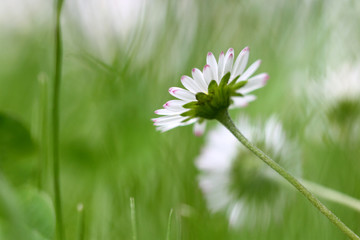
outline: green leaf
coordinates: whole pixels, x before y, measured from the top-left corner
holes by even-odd
[[[0,173],[0,239],[15,239],[38,240],[50,240],[54,238],[55,224],[55,215],[52,202],[49,196],[42,192],[41,192],[34,188],[29,187],[18,190],[11,186]]]
[[[46,194],[35,189],[31,188],[27,188],[20,192],[20,200],[21,208],[23,212],[26,224],[30,230],[40,237],[44,239],[53,239],[55,231],[55,214],[53,205],[50,197]]]
[[[35,148],[35,145],[32,140],[31,135],[28,129],[21,122],[14,118],[4,113],[0,113],[0,157],[11,156],[22,156],[27,155],[33,152]]]

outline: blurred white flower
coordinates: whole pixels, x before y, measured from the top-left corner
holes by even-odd
[[[69,31],[64,34],[69,40],[73,40],[77,45],[80,37],[82,47],[86,46],[89,51],[96,56],[103,60],[111,61],[117,53],[114,49],[119,46],[128,45],[136,31],[138,31],[144,17],[144,10],[146,7],[146,0],[134,0],[130,1],[126,0],[73,0],[71,1],[65,1],[65,7],[63,16],[64,20],[64,30]]]
[[[183,51],[184,48],[191,48],[193,43],[197,25],[198,6],[196,2],[190,0],[176,1],[149,0],[73,0],[71,1],[65,1],[65,8],[63,13],[64,25],[64,35],[67,41],[72,43],[77,48],[84,49],[86,53],[89,53],[96,58],[108,64],[113,64],[114,59],[126,56],[132,60],[132,66],[136,64],[147,66],[149,62],[154,62],[155,57],[158,65],[165,65],[170,70],[174,68],[181,69],[184,64],[180,59],[189,58],[191,51]],[[158,59],[160,43],[163,50],[169,52],[173,55],[179,57],[169,62],[166,57]],[[161,76],[175,71],[159,71],[160,79],[167,79],[167,77]],[[176,23],[176,28],[168,29],[168,26]]]
[[[266,228],[271,220],[275,220],[280,221],[284,208],[289,201],[291,194],[286,187],[282,186],[284,180],[274,171],[259,159],[251,152],[241,144],[237,140],[228,130],[221,125],[219,125],[209,133],[206,143],[196,161],[196,166],[200,170],[199,181],[199,185],[203,192],[209,209],[214,213],[219,212],[225,213],[229,221],[230,226],[235,227]],[[237,122],[240,129],[247,138],[292,173],[299,176],[301,172],[300,156],[298,149],[295,145],[286,138],[285,133],[281,125],[275,117],[271,117],[263,126],[258,123],[254,124],[250,124],[250,120],[245,117],[241,117]]]
[[[349,64],[345,64],[339,69],[334,71],[333,69],[328,71],[327,75],[323,81],[319,84],[316,90],[320,90],[320,97],[326,101],[326,104],[334,106],[335,105],[342,101],[356,101],[360,100],[360,64],[353,66]]]
[[[358,137],[360,128],[360,64],[358,63],[353,65],[349,64],[345,64],[337,69],[329,69],[322,81],[309,83],[306,89],[311,104],[315,107],[312,121],[307,130],[308,131],[307,135],[329,136],[333,139],[344,140],[344,138],[350,140]]]
[[[0,9],[0,31],[13,31],[28,32],[32,32],[39,27],[49,23],[49,21],[52,17],[53,10],[53,6],[52,1],[44,0],[1,0]]]
[[[249,93],[264,86],[269,78],[268,74],[264,73],[251,77],[260,65],[261,61],[257,60],[245,71],[249,56],[249,47],[243,49],[235,60],[234,50],[230,48],[225,55],[222,51],[217,62],[214,55],[210,51],[207,55],[206,64],[201,72],[197,67],[192,70],[192,78],[188,76],[181,76],[181,82],[186,89],[175,87],[169,89],[170,94],[179,99],[169,101],[163,105],[164,109],[155,110],[156,114],[165,116],[153,119],[154,123],[159,131],[166,131],[179,126],[183,126],[195,123],[194,131],[196,135],[200,135],[204,132],[205,126],[205,119],[213,119],[220,110],[237,107],[243,107],[247,106],[249,102],[253,101],[257,98]]]

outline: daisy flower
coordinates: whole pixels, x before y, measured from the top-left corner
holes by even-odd
[[[196,165],[200,172],[198,179],[200,187],[204,194],[209,210],[214,213],[220,212],[225,213],[231,227],[238,227],[246,225],[248,227],[261,227],[266,228],[271,220],[280,220],[282,211],[289,201],[289,195],[291,192],[280,183],[285,182],[279,175],[263,162],[259,161],[255,155],[237,141],[237,140],[228,130],[219,124],[215,129],[210,132],[201,153],[196,160]],[[261,147],[266,152],[272,155],[277,162],[288,169],[295,175],[299,175],[301,171],[299,158],[299,154],[295,145],[286,138],[285,133],[281,125],[275,117],[271,117],[263,126],[258,123],[252,125],[246,116],[239,119],[238,124],[246,137],[255,144]]]
[[[336,70],[332,69],[328,71],[326,75],[322,81],[310,83],[306,90],[309,97],[310,101],[316,105],[316,109],[314,109],[314,116],[313,121],[307,130],[313,135],[314,131],[318,132],[320,130],[324,134],[329,135],[334,139],[343,139],[343,137],[355,138],[359,135],[360,127],[359,121],[360,119],[360,64],[355,65],[345,64]]]
[[[225,53],[221,51],[218,62],[212,52],[207,53],[206,64],[201,72],[198,68],[192,69],[192,77],[186,76],[181,77],[182,85],[186,88],[173,87],[169,89],[169,93],[174,96],[178,100],[171,100],[164,104],[162,109],[156,110],[155,113],[164,116],[152,119],[157,129],[164,132],[179,126],[183,126],[195,123],[194,130],[195,135],[201,135],[205,129],[206,119],[215,119],[219,111],[229,108],[244,107],[257,98],[250,93],[255,90],[264,86],[269,78],[268,74],[264,73],[252,76],[261,64],[260,60],[255,61],[250,67],[246,69],[249,56],[249,48],[247,47],[241,51],[235,60],[234,49],[231,48]]]

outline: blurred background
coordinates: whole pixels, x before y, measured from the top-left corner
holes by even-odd
[[[288,136],[297,141],[302,153],[302,167],[303,177],[360,199],[360,135],[359,131],[360,107],[334,109],[332,91],[324,91],[329,76],[335,76],[336,89],[352,77],[351,72],[359,71],[360,33],[360,2],[353,0],[305,1],[265,0],[243,1],[227,0],[223,1],[116,0],[65,0],[62,18],[64,47],[60,108],[60,148],[63,215],[67,239],[80,239],[81,225],[77,205],[82,202],[84,209],[84,239],[132,239],[129,197],[135,198],[138,239],[166,239],[169,212],[172,208],[170,239],[344,239],[347,238],[298,193],[282,214],[283,220],[271,222],[267,228],[245,227],[231,228],[224,214],[210,212],[198,184],[198,171],[193,163],[204,144],[204,137],[194,137],[191,127],[178,128],[165,133],[157,132],[150,119],[155,117],[154,111],[172,98],[168,93],[168,87],[180,86],[180,77],[191,73],[192,67],[203,68],[208,50],[216,55],[232,46],[237,54],[246,46],[250,47],[250,63],[258,59],[263,60],[259,72],[268,72],[270,76],[267,86],[255,92],[259,98],[247,108],[232,111],[233,116],[244,114],[254,118],[266,119],[275,113],[281,121]],[[49,135],[52,84],[54,73],[54,2],[46,0],[1,0],[0,7],[0,221],[0,239],[54,239],[53,195]],[[356,233],[360,234],[360,213],[340,205],[324,202]],[[350,100],[356,107],[360,99],[360,86],[350,87],[355,92]],[[14,232],[14,223],[23,224],[25,231],[31,230],[31,235],[21,235],[19,228]],[[345,64],[353,70],[340,71]],[[209,129],[216,124],[211,122]]]

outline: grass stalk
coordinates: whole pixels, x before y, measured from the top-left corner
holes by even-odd
[[[166,240],[170,240],[171,224],[172,217],[173,211],[173,209],[171,209],[169,213],[168,221],[167,225],[167,229]]]
[[[84,240],[85,232],[85,222],[84,211],[84,207],[82,203],[79,203],[77,207],[78,217],[78,240]]]
[[[59,124],[60,126],[59,113],[60,89],[62,69],[62,59],[63,51],[62,47],[61,26],[61,12],[64,0],[57,0],[56,11],[55,36],[55,70],[53,87],[52,112],[51,111],[52,121],[51,129],[52,135],[52,145],[53,171],[53,180],[55,200],[56,223],[57,227],[57,236],[59,240],[64,240],[65,238],[62,215],[61,193],[60,182],[60,167],[59,144]]]
[[[47,76],[43,73],[39,75],[38,79],[40,91],[39,104],[39,130],[40,153],[39,157],[38,176],[38,189],[43,190],[45,186],[44,186],[47,181],[48,173],[48,115],[48,92],[49,80]]]
[[[329,201],[340,204],[344,206],[348,207],[360,213],[360,200],[343,193],[330,188],[326,187],[314,182],[302,179],[300,179],[300,182],[311,191],[320,198]]]
[[[137,240],[137,235],[136,220],[136,216],[135,201],[133,197],[131,197],[130,200],[131,219],[132,235],[132,240]]]

